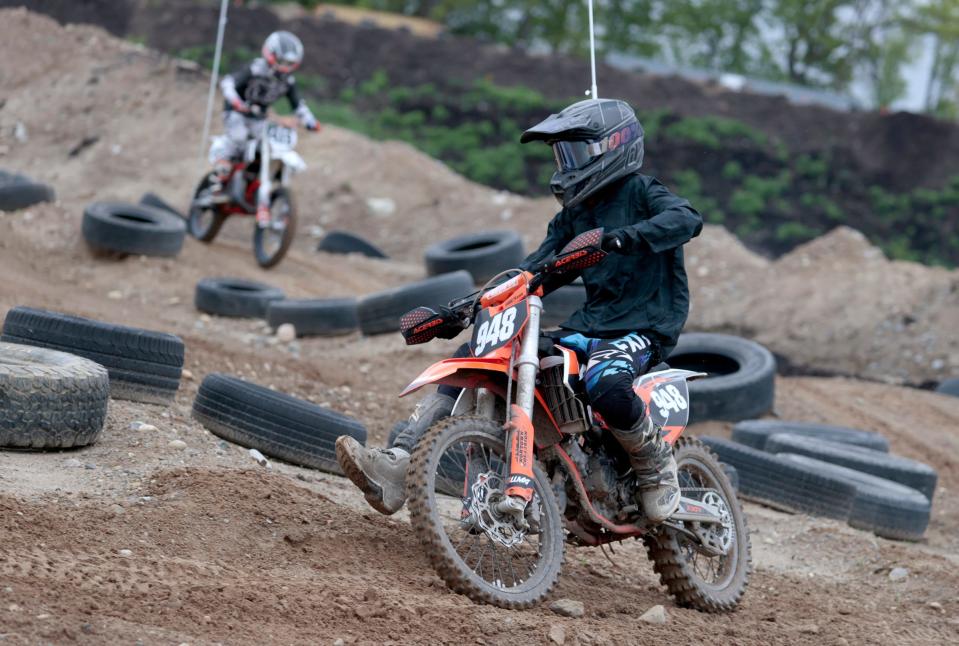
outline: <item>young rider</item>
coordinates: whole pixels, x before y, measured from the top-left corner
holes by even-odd
[[[576,351],[585,369],[583,378],[593,411],[598,413],[629,456],[630,462],[641,483],[641,499],[646,516],[655,523],[666,519],[676,510],[680,499],[675,459],[632,387],[633,380],[664,359],[674,347],[688,314],[689,298],[682,246],[702,231],[701,214],[655,179],[638,173],[644,159],[644,132],[631,107],[623,101],[603,99],[578,102],[524,132],[520,142],[542,141],[553,147],[558,168],[551,179],[551,190],[563,207],[550,223],[543,244],[523,262],[522,269],[534,269],[578,234],[602,226],[605,230],[602,247],[611,253],[602,263],[582,272],[588,299],[552,336],[557,342]],[[457,389],[442,385],[435,395],[424,398],[391,449],[367,449],[347,436],[337,440],[337,457],[344,470],[374,508],[389,515],[405,503],[405,480],[410,454],[418,439],[435,420],[451,413]],[[464,346],[457,354],[464,357],[469,348]]]
[[[301,42],[292,32],[278,31],[269,35],[262,47],[262,57],[257,58],[237,72],[225,76],[219,84],[224,98],[224,134],[214,139],[209,152],[209,159],[213,167],[214,193],[219,193],[231,171],[233,164],[242,154],[248,138],[259,134],[260,129],[264,127],[267,108],[281,98],[286,97],[302,125],[312,131],[318,130],[320,126],[306,103],[299,95],[293,73],[302,62],[304,50]]]

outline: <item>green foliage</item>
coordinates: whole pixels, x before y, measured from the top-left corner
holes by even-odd
[[[673,122],[665,128],[664,135],[670,138],[699,144],[711,149],[718,149],[727,143],[739,140],[743,140],[760,145],[764,145],[767,139],[764,134],[739,121],[721,117],[708,116],[704,117],[689,117]]]

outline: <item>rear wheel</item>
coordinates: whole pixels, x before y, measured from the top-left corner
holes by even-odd
[[[219,232],[226,218],[219,210],[219,205],[213,204],[204,204],[201,198],[209,199],[210,186],[211,182],[209,176],[205,176],[199,184],[194,194],[194,198],[191,203],[188,218],[188,230],[191,236],[200,241],[206,243],[212,242]]]
[[[271,219],[269,225],[264,227],[256,226],[253,239],[254,253],[259,265],[264,268],[271,268],[280,262],[287,252],[293,240],[296,226],[296,213],[292,198],[288,190],[283,187],[275,191],[271,197],[270,209]]]
[[[496,503],[503,500],[508,468],[504,455],[505,433],[498,424],[486,418],[459,416],[445,419],[434,425],[420,441],[412,455],[407,483],[411,523],[435,570],[451,589],[474,600],[506,608],[526,608],[545,598],[556,584],[562,564],[564,545],[563,523],[548,477],[538,464],[534,465],[534,495],[523,518],[518,520],[496,511]]]
[[[716,456],[698,440],[690,438],[680,438],[674,446],[674,454],[678,467],[679,483],[684,496],[702,501],[718,509],[723,520],[721,526],[710,529],[711,544],[725,547],[725,554],[711,555],[685,534],[669,527],[662,527],[645,537],[647,552],[661,581],[680,605],[708,612],[728,612],[736,608],[746,588],[751,570],[751,558],[749,536],[745,516],[731,484]]]

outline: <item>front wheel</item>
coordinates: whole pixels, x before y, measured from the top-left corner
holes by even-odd
[[[433,426],[419,442],[412,455],[407,483],[411,523],[435,570],[451,589],[474,600],[512,609],[530,607],[545,598],[557,582],[563,560],[564,534],[562,520],[548,477],[538,464],[534,464],[534,495],[521,519],[500,513],[495,506],[505,497],[508,464],[504,456],[505,433],[498,424],[486,418],[458,416],[442,420]]]
[[[297,221],[296,212],[290,192],[285,188],[279,188],[271,195],[270,210],[270,221],[268,225],[255,227],[253,240],[254,254],[259,265],[264,268],[271,268],[280,262],[287,252],[293,240]]]
[[[219,210],[219,205],[211,202],[212,196],[210,192],[211,181],[208,174],[199,183],[190,206],[187,222],[188,231],[193,238],[205,243],[211,243],[219,232],[226,218]]]
[[[725,554],[710,553],[689,536],[669,527],[662,527],[644,537],[648,555],[662,582],[680,605],[708,612],[729,612],[736,608],[746,588],[751,570],[751,550],[746,518],[734,490],[717,457],[699,440],[691,438],[679,438],[674,446],[674,454],[678,467],[679,483],[683,496],[699,500],[716,508],[722,517],[722,523],[705,530],[710,532],[711,544],[725,546]]]

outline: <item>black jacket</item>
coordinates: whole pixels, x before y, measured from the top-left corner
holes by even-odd
[[[545,240],[521,265],[523,269],[531,269],[558,251],[579,233],[603,226],[607,233],[617,231],[623,242],[622,253],[612,253],[601,263],[582,272],[588,301],[560,327],[598,338],[613,338],[637,331],[652,333],[662,345],[664,358],[674,346],[688,316],[689,296],[682,246],[702,231],[702,217],[686,200],[675,196],[654,177],[636,174],[611,185],[592,199],[571,209],[564,209],[550,222]]]

